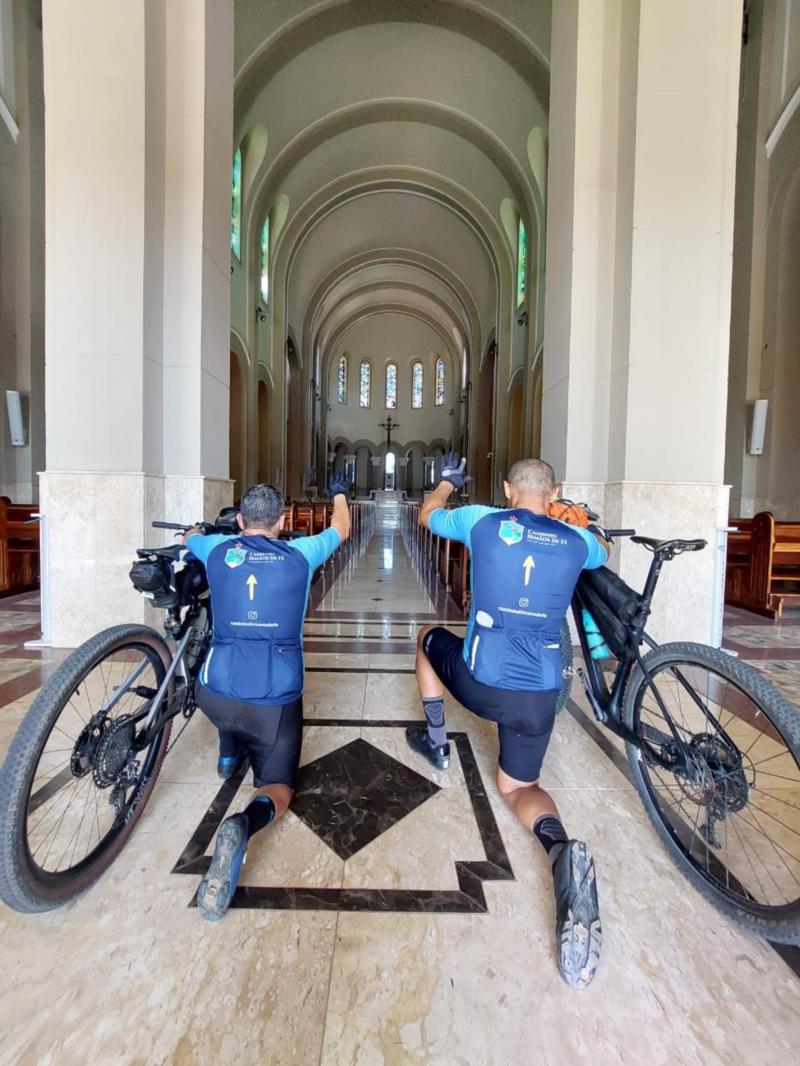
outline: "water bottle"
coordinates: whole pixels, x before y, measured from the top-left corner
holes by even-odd
[[[590,652],[591,659],[596,659],[611,658],[612,654],[599,630],[595,621],[591,614],[584,608],[582,611],[582,620],[584,627]]]

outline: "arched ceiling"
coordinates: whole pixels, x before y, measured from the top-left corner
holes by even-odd
[[[525,221],[534,251],[540,238],[543,199],[527,155],[530,130],[548,125],[550,0],[271,0],[236,0],[235,123],[237,145],[254,128],[267,130],[267,148],[251,176],[245,196],[243,233],[253,250],[245,261],[257,270],[256,241],[263,219],[279,202],[290,205],[285,226],[274,237],[271,260],[281,275],[272,288],[285,303],[285,320],[299,340],[304,367],[311,367],[349,324],[369,315],[387,314],[387,326],[402,312],[417,316],[449,338],[450,352],[479,353],[500,314],[500,275],[508,277],[515,250],[500,220],[500,202],[512,202]],[[326,190],[346,189],[338,198]],[[402,171],[404,181],[388,181]]]

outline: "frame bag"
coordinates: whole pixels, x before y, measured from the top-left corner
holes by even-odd
[[[627,637],[627,626],[633,622],[641,604],[641,596],[606,566],[595,569],[582,571],[578,583],[578,588],[583,605],[590,613],[613,655],[619,658],[625,646]]]

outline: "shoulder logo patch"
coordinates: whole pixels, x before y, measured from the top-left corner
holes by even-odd
[[[227,566],[233,569],[243,564],[247,557],[247,551],[238,545],[227,549],[224,560]]]
[[[503,520],[500,524],[498,534],[501,540],[508,545],[512,546],[520,542],[523,537],[523,527],[514,519],[509,520]]]

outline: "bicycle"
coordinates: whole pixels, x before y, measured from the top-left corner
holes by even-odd
[[[627,536],[654,555],[641,593],[637,593],[608,568],[582,572],[571,605],[585,666],[575,669],[595,718],[623,740],[635,788],[657,832],[677,867],[714,907],[751,932],[778,943],[800,944],[800,712],[759,672],[720,649],[689,641],[658,644],[644,631],[662,566],[680,554],[704,549],[705,540],[660,540],[636,535],[635,530],[608,530],[592,527],[608,540]],[[590,618],[606,643],[599,658]]]
[[[28,913],[50,910],[71,901],[95,882],[114,860],[130,836],[151,795],[168,750],[174,719],[182,717],[187,725],[195,710],[194,685],[211,642],[211,603],[204,567],[180,545],[138,550],[130,575],[135,588],[166,612],[163,636],[149,625],[121,624],[98,633],[70,654],[45,683],[18,728],[0,772],[0,898],[13,909]],[[236,533],[235,508],[226,508],[214,524],[197,523],[203,533]],[[191,526],[155,521],[152,527],[185,533]]]

